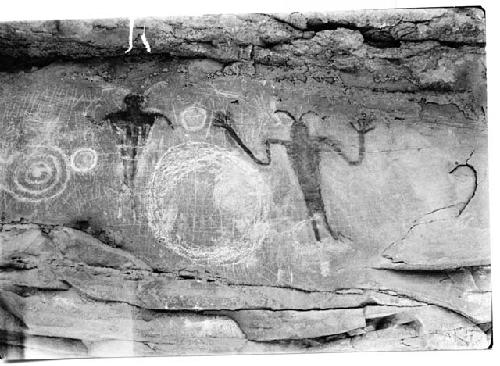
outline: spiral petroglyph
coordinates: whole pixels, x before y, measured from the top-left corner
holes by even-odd
[[[260,172],[237,153],[210,144],[198,142],[191,142],[169,149],[158,162],[152,180],[147,202],[149,226],[159,241],[175,252],[195,262],[207,262],[221,264],[240,262],[257,249],[266,236],[268,216],[271,198],[271,190]]]
[[[73,171],[80,173],[86,173],[92,170],[96,167],[98,161],[98,157],[97,153],[94,149],[88,148],[81,148],[74,152],[71,156],[70,161],[70,165]]]
[[[5,172],[3,180],[3,189],[12,194],[17,200],[31,202],[36,202],[56,197],[63,192],[70,177],[70,172],[68,167],[66,154],[59,148],[52,146],[32,146],[24,153],[19,153],[10,158],[10,164],[4,168]]]

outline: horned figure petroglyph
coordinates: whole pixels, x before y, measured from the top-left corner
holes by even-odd
[[[320,152],[325,151],[335,152],[340,155],[344,161],[353,166],[360,165],[365,157],[365,135],[374,129],[372,118],[363,113],[356,123],[351,123],[352,128],[358,133],[358,158],[352,161],[343,151],[340,142],[325,136],[312,136],[303,118],[312,111],[305,113],[298,119],[288,112],[279,110],[275,112],[284,114],[293,121],[290,132],[291,140],[272,139],[268,138],[264,141],[266,156],[266,160],[259,159],[244,143],[233,128],[230,113],[216,112],[212,126],[224,129],[229,139],[233,140],[256,164],[267,166],[271,164],[271,158],[270,145],[275,144],[284,146],[290,159],[302,191],[307,209],[311,222],[316,241],[321,241],[320,225],[326,230],[333,239],[337,240],[343,236],[341,232],[334,230],[329,224],[322,195],[320,183]]]

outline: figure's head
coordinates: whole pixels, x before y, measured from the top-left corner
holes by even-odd
[[[375,115],[374,117],[373,113],[368,113],[364,111],[362,111],[356,115],[356,118],[358,121],[371,122],[375,120]]]
[[[289,130],[290,138],[294,139],[298,138],[305,139],[308,137],[309,132],[308,127],[304,122],[303,118],[304,114],[298,119],[291,113],[285,110],[275,110],[274,114],[280,121],[284,126],[289,126]]]
[[[308,111],[304,113],[300,116],[300,117],[296,124],[296,128],[300,128],[305,133],[310,134],[310,133],[314,134],[317,128],[317,123],[326,117],[320,117],[316,112],[312,111]]]
[[[124,102],[129,109],[139,109],[143,106],[144,102],[145,101],[143,96],[134,94],[129,94],[124,98]]]

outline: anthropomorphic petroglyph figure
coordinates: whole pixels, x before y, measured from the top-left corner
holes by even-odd
[[[264,141],[266,152],[266,160],[259,159],[254,154],[243,142],[231,125],[230,115],[220,112],[216,113],[212,126],[225,129],[227,137],[231,139],[256,163],[260,165],[270,165],[271,161],[270,144],[278,144],[285,147],[303,194],[309,217],[311,218],[314,235],[317,241],[321,241],[320,225],[337,241],[342,234],[338,231],[332,229],[328,221],[321,190],[320,167],[321,151],[332,151],[338,154],[350,165],[360,165],[365,157],[365,135],[375,128],[372,123],[373,119],[363,114],[356,123],[351,123],[352,128],[357,132],[359,145],[358,156],[357,160],[352,160],[342,151],[341,143],[329,137],[321,136],[312,136],[302,117],[312,112],[305,113],[298,119],[286,111],[275,111],[289,117],[293,122],[290,128],[290,140],[268,139]]]
[[[142,147],[147,139],[150,130],[157,118],[161,118],[165,120],[169,126],[173,128],[171,121],[162,113],[143,111],[144,97],[140,95],[130,94],[123,99],[127,109],[108,114],[103,119],[109,121],[115,133],[120,141],[120,151],[123,165],[124,179],[124,183],[132,190],[134,186],[134,179],[136,174],[138,149]]]

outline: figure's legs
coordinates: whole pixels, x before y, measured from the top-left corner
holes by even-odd
[[[334,240],[338,240],[342,237],[346,237],[339,231],[334,229],[330,226],[320,190],[313,195],[317,198],[311,201],[312,194],[306,201],[308,207],[309,215],[311,218],[314,233],[317,241],[320,241],[321,239],[320,229],[327,232]]]
[[[339,240],[342,238],[348,238],[338,230],[333,230],[328,221],[326,214],[322,212],[318,212],[311,216],[311,220],[312,226],[316,241],[321,241],[320,227],[329,234],[331,238],[335,240]]]
[[[120,143],[121,141],[120,150],[120,155],[122,163],[123,175],[123,179],[122,183],[128,186],[128,178],[129,162],[128,164],[129,156],[129,147],[127,146],[127,142],[125,138],[122,137]]]
[[[128,163],[129,161],[128,168],[127,176],[128,181],[128,185],[131,190],[134,188],[134,182],[136,173],[137,165],[137,148],[135,147],[131,147],[129,148],[129,152]]]
[[[324,225],[332,238],[339,241],[340,237],[344,237],[344,235],[339,231],[333,230],[328,221],[327,217],[326,212],[322,212],[323,220]]]
[[[321,241],[321,239],[319,231],[317,225],[316,219],[317,218],[313,217],[311,219],[312,226],[316,241]]]
[[[321,235],[320,231],[327,232],[336,240],[339,236],[333,231],[328,222],[322,198],[320,189],[316,188],[313,190],[303,190],[304,196],[305,201],[308,213],[311,221],[312,227],[316,241],[321,241]]]

